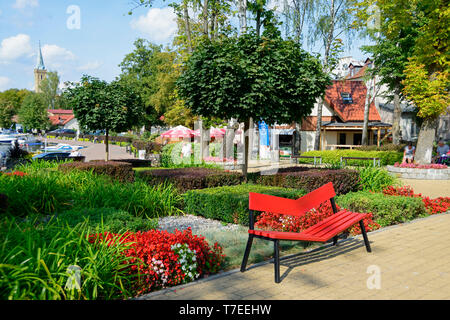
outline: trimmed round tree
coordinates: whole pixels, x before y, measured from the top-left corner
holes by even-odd
[[[238,37],[225,38],[215,41],[207,40],[197,47],[187,62],[185,69],[177,82],[179,94],[189,108],[197,115],[226,119],[235,118],[245,123],[245,132],[248,133],[250,118],[268,123],[286,123],[299,122],[311,113],[315,103],[319,97],[323,96],[327,86],[331,84],[329,76],[322,71],[320,61],[305,51],[294,41],[284,40],[280,37],[258,37],[253,31]],[[244,156],[243,176],[247,175],[248,157]],[[245,136],[245,155],[248,154],[248,134]]]
[[[106,133],[105,145],[106,155],[106,161],[109,161],[109,134],[111,131],[116,132],[120,132],[128,130],[141,124],[144,117],[143,103],[140,95],[131,88],[116,81],[110,83],[88,76],[83,76],[80,83],[74,84],[67,90],[67,97],[69,106],[73,109],[74,115],[78,121],[81,127],[91,130],[104,130]]]

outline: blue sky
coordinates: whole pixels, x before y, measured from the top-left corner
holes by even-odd
[[[132,0],[1,0],[0,5],[0,92],[9,88],[26,88],[32,90],[34,86],[33,70],[36,65],[39,40],[41,42],[45,65],[48,70],[58,72],[63,82],[79,80],[84,73],[110,81],[120,74],[119,64],[127,53],[133,51],[133,42],[139,37],[145,38],[155,43],[166,45],[171,43],[172,36],[176,30],[172,9],[167,7],[167,2],[160,0],[154,2],[152,8],[138,8],[131,17],[127,13],[133,6]],[[342,55],[353,55],[356,59],[364,58],[357,48],[360,43],[356,43],[352,49]],[[75,7],[79,12],[79,20],[77,11],[69,10]]]

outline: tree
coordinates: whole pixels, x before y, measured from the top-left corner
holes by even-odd
[[[409,58],[413,53],[415,41],[417,37],[419,24],[417,22],[405,25],[401,28],[393,28],[398,22],[398,18],[406,14],[405,9],[409,10],[410,2],[401,3],[400,5],[391,1],[383,0],[378,1],[370,0],[353,3],[352,9],[357,19],[355,26],[361,30],[375,44],[362,46],[361,49],[372,56],[373,68],[367,73],[372,77],[376,77],[379,86],[385,85],[389,91],[384,93],[385,97],[394,102],[394,112],[392,132],[393,144],[399,145],[401,139],[400,128],[400,122],[402,110],[400,101],[404,98],[402,91],[403,87],[402,82],[405,78],[404,70]],[[370,23],[371,18],[375,18],[374,23]]]
[[[337,63],[337,54],[341,51],[342,41],[340,37],[344,34],[350,34],[352,31],[353,17],[347,12],[350,4],[350,0],[316,0],[313,10],[312,19],[313,30],[309,32],[309,41],[313,43],[318,41],[322,41],[324,50],[323,61],[323,69],[325,73],[329,74]],[[322,95],[318,103],[317,116],[317,123],[314,146],[315,151],[320,149],[320,141],[322,121],[323,97]]]
[[[50,125],[47,109],[44,98],[40,94],[36,93],[29,93],[24,99],[18,113],[19,121],[25,128],[30,129],[44,130]]]
[[[185,101],[194,114],[213,116],[223,119],[235,118],[245,123],[245,133],[249,127],[250,118],[269,123],[289,123],[300,120],[310,114],[316,100],[319,96],[323,95],[326,88],[330,83],[329,77],[323,72],[319,61],[301,49],[299,45],[292,41],[286,41],[265,32],[262,37],[258,37],[255,32],[251,31],[238,37],[232,37],[215,41],[205,41],[194,51],[177,83],[180,95]],[[248,158],[244,156],[243,175],[247,175]],[[245,143],[245,156],[248,155],[248,143]]]
[[[48,72],[44,80],[40,84],[40,92],[45,101],[45,105],[50,109],[55,109],[59,108],[58,101],[59,103],[59,98],[58,92],[59,90],[60,78],[57,72]]]
[[[68,104],[72,107],[75,116],[80,123],[80,127],[84,127],[90,130],[105,130],[106,134],[105,144],[106,158],[107,162],[109,159],[109,133],[126,131],[135,126],[142,124],[144,112],[142,100],[139,94],[135,91],[133,87],[126,86],[118,81],[114,81],[110,83],[88,76],[83,76],[79,84],[72,83],[70,88],[67,89]]]
[[[10,89],[0,93],[0,128],[9,128],[13,123],[12,119],[18,112],[21,106],[24,99],[27,95],[32,92],[25,89],[20,90],[16,89]]]

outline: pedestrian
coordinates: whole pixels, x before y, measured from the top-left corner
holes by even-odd
[[[436,163],[440,161],[438,160],[442,157],[446,156],[446,155],[450,150],[450,149],[449,145],[445,144],[446,143],[442,140],[440,140],[437,147],[436,152],[437,153],[435,157],[433,158],[433,162]]]
[[[406,146],[404,150],[403,163],[413,163],[415,155],[415,148],[412,143],[413,142],[409,142],[407,146]]]

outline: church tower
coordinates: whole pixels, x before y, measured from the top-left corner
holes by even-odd
[[[35,83],[35,92],[38,93],[40,92],[40,85],[42,81],[46,78],[47,71],[44,64],[41,48],[41,45],[39,41],[39,50],[36,69],[34,69]]]

